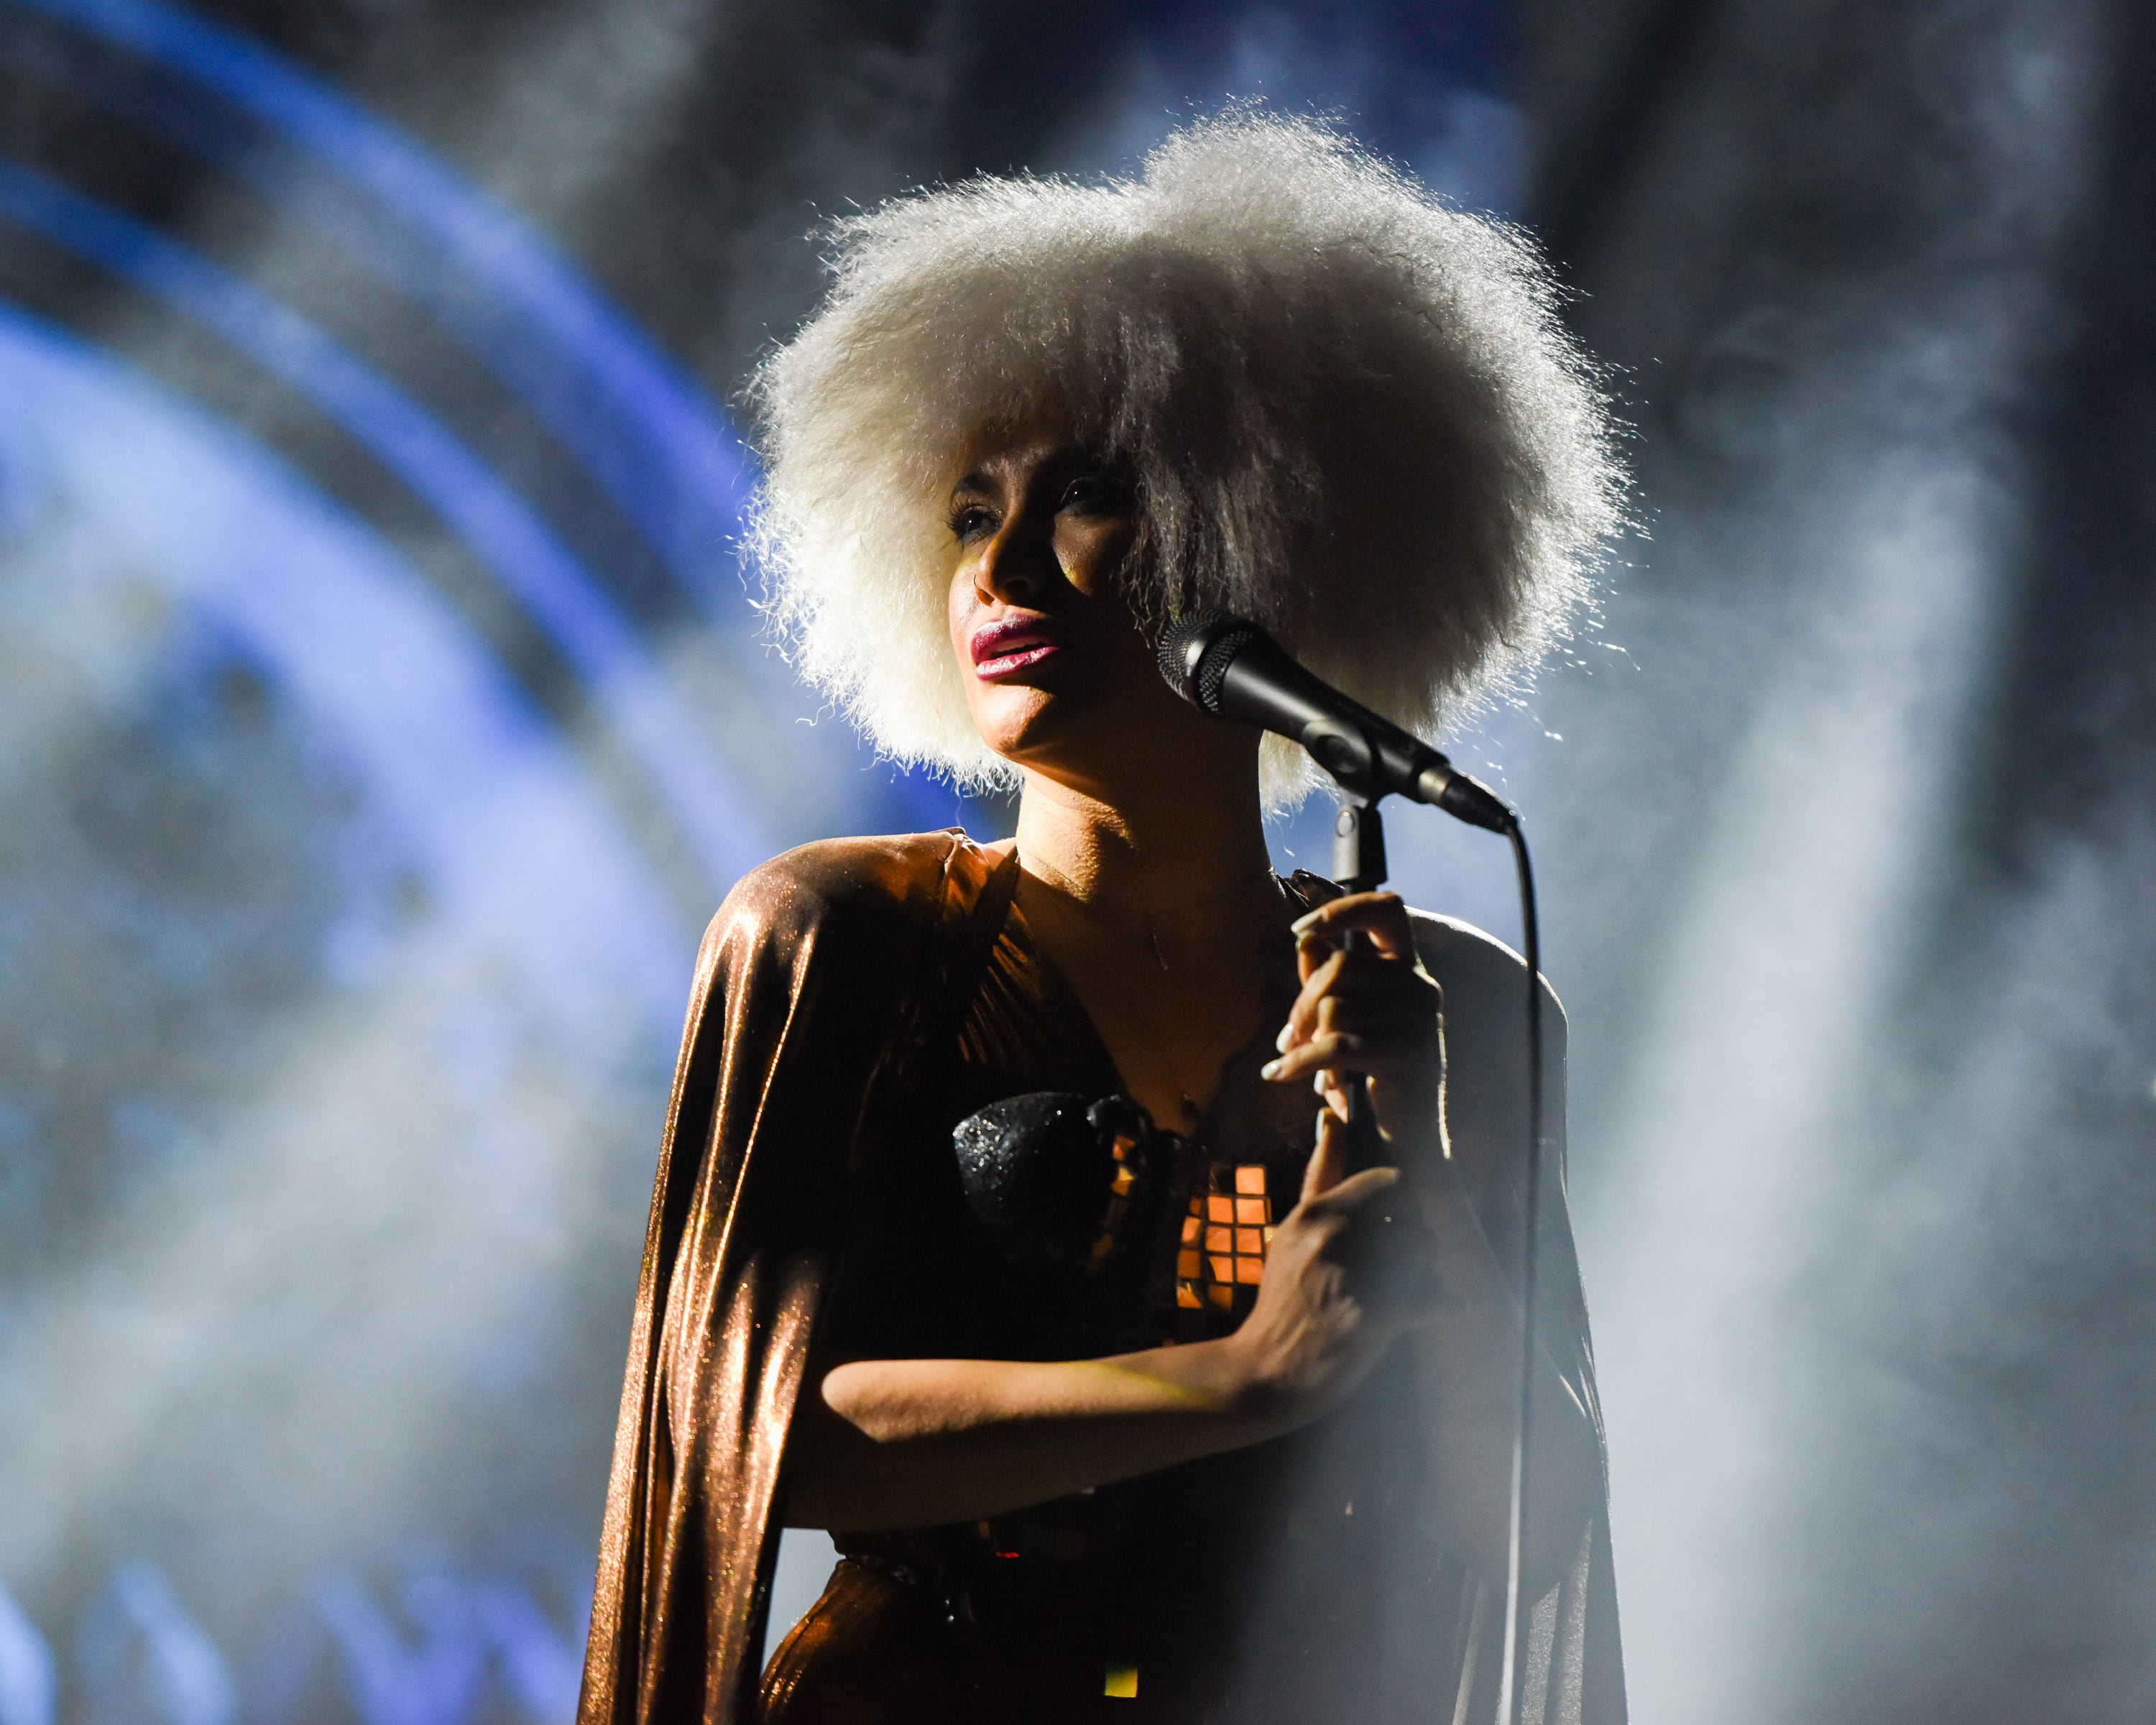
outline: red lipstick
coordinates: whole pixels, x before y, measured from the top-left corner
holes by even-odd
[[[998,681],[1014,677],[1057,655],[1063,648],[1055,625],[1044,617],[1014,617],[988,624],[974,633],[968,644],[976,675],[983,680]]]

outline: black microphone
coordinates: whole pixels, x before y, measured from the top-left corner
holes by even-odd
[[[1229,614],[1201,611],[1170,623],[1159,644],[1159,665],[1165,680],[1185,699],[1209,715],[1257,726],[1297,742],[1352,796],[1371,800],[1393,793],[1441,809],[1465,822],[1499,833],[1511,833],[1517,824],[1515,811],[1488,788],[1454,768],[1445,756],[1321,680],[1289,655],[1259,624]]]

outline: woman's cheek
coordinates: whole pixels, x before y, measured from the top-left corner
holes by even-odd
[[[972,602],[972,584],[963,567],[953,577],[947,598],[947,631],[953,655],[963,669],[970,670],[970,624],[973,607]]]
[[[1090,598],[1108,593],[1136,536],[1133,528],[1124,523],[1081,528],[1057,543],[1056,552],[1059,562],[1073,588]]]
[[[1018,715],[1009,697],[1019,692],[1014,689],[983,681],[973,675],[968,666],[965,670],[969,710],[976,732],[990,748],[1003,753],[1015,742]]]

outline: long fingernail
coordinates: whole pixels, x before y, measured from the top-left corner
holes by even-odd
[[[1308,912],[1291,924],[1291,931],[1298,935],[1304,933],[1316,924],[1322,915],[1322,909]]]
[[[1292,1034],[1292,1026],[1284,1024],[1276,1037],[1276,1050],[1285,1053],[1289,1045]]]
[[[1276,1060],[1264,1064],[1260,1070],[1261,1078],[1270,1080],[1275,1077],[1284,1063],[1282,1060]]]

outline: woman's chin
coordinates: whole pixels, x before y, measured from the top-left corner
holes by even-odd
[[[1024,765],[1025,757],[1070,732],[1070,700],[1034,685],[1009,682],[980,686],[972,703],[972,715],[977,732],[993,751]]]
[[[1089,783],[1101,777],[1104,768],[1111,773],[1119,749],[1099,716],[1075,710],[1078,704],[1049,696],[1040,690],[1008,689],[997,691],[997,699],[977,706],[974,716],[978,731],[990,750],[1022,769],[1060,781]],[[1030,699],[1010,700],[1006,696],[1024,696]]]

